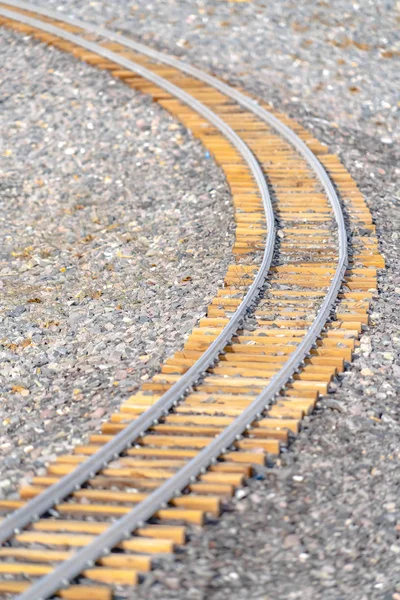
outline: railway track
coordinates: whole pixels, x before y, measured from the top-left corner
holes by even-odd
[[[223,285],[198,326],[192,332],[182,349],[167,360],[158,374],[141,386],[85,445],[77,446],[71,455],[61,456],[41,475],[20,490],[21,500],[0,500],[0,509],[5,517],[0,524],[0,594],[33,600],[58,596],[72,600],[109,599],[135,585],[151,566],[184,542],[189,524],[202,524],[209,513],[215,517],[256,466],[273,459],[298,431],[302,417],[313,409],[319,395],[327,392],[330,381],[350,358],[363,326],[367,324],[369,301],[376,289],[376,269],[384,267],[369,209],[352,178],[337,158],[298,124],[259,101],[201,71],[119,35],[22,2],[0,2],[0,24],[33,36],[99,68],[106,69],[131,87],[150,95],[194,133],[219,163],[230,186],[235,209],[236,237],[233,249],[234,261],[229,267]]]

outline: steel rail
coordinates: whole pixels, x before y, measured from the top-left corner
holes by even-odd
[[[150,517],[165,504],[233,443],[273,399],[298,369],[321,333],[337,297],[347,264],[346,230],[339,200],[333,187],[325,171],[319,161],[295,133],[249,98],[246,106],[281,133],[307,160],[313,168],[324,187],[332,206],[338,226],[339,246],[339,255],[337,267],[328,291],[315,320],[303,340],[281,370],[273,378],[268,386],[242,414],[193,459],[186,464],[183,468],[125,516],[117,521],[107,530],[89,545],[75,553],[73,557],[56,567],[54,571],[40,580],[19,597],[20,600],[27,600],[47,598],[61,587],[66,585],[84,569],[106,553]],[[230,91],[229,95],[234,98],[236,94],[245,99],[240,93],[228,87]],[[11,13],[10,18],[27,22]],[[44,24],[39,22],[39,28],[45,30]],[[63,20],[55,13],[52,18]],[[0,9],[0,15],[9,12]],[[204,74],[203,81],[210,76]],[[188,71],[190,67],[186,65],[184,70]],[[25,5],[29,11],[34,9]],[[227,85],[215,80],[222,86]],[[243,99],[237,101],[243,105]],[[213,85],[223,91],[222,87]],[[84,23],[78,26],[87,27]]]
[[[248,310],[259,294],[260,289],[264,284],[272,260],[275,243],[275,231],[274,214],[268,188],[262,171],[255,157],[248,147],[234,131],[219,117],[207,107],[173,84],[143,67],[94,43],[47,23],[4,9],[0,7],[0,15],[10,18],[57,36],[84,48],[137,73],[178,98],[204,117],[217,128],[239,151],[247,163],[257,183],[262,199],[266,216],[268,235],[262,262],[256,277],[242,302],[228,324],[195,364],[151,407],[98,451],[75,469],[73,473],[66,475],[58,482],[6,518],[0,525],[0,543],[6,541],[9,537],[46,511],[80,486],[128,447],[147,429],[152,426],[154,421],[163,416],[184,394],[190,386],[194,385],[212,364],[237,330]]]

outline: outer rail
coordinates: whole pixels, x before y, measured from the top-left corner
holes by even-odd
[[[180,69],[210,84],[252,111],[278,131],[303,155],[314,170],[325,189],[335,214],[339,238],[339,260],[331,285],[315,320],[303,340],[281,370],[272,379],[268,386],[242,414],[193,459],[170,479],[86,547],[76,552],[72,558],[56,567],[53,572],[40,580],[20,596],[19,600],[45,599],[79,574],[86,565],[90,565],[126,537],[144,521],[149,518],[231,445],[273,399],[301,365],[324,327],[338,294],[347,264],[346,230],[339,200],[327,175],[319,161],[295,133],[252,100],[212,77],[171,57],[167,57],[114,33],[71,19],[63,19],[57,12],[34,8],[22,2],[5,2],[4,3],[38,12],[114,39],[142,53]],[[7,526],[3,539],[7,539],[18,526],[24,526],[33,519],[32,506],[36,500],[40,508],[40,498],[47,494],[50,505],[58,502],[60,498],[53,496],[57,486],[67,483],[72,485],[65,495],[85,481],[75,476],[79,470],[90,462],[89,474],[102,468],[107,461],[105,451],[111,448],[111,456],[124,450],[145,426],[146,415],[159,405],[161,416],[210,365],[237,328],[247,309],[257,295],[265,274],[264,266],[268,247],[272,258],[274,230],[269,226],[269,235],[262,266],[250,290],[228,325],[198,362],[152,408],[73,472],[11,516],[0,529],[0,535]],[[213,115],[218,123],[220,119],[200,103],[168,82],[132,62],[56,27],[0,8],[0,14],[43,30],[75,43],[124,66],[133,70],[181,99],[214,124],[233,142],[231,135],[226,133],[227,126],[223,122],[217,125],[209,116]],[[249,149],[245,147],[252,160],[258,166]],[[241,156],[247,157],[241,148]],[[27,519],[22,523],[20,515]],[[205,359],[207,354],[209,358],[209,364]],[[239,138],[240,146],[245,146]],[[14,525],[10,524],[14,517]]]

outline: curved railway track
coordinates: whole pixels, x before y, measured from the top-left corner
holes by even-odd
[[[208,513],[218,515],[224,503],[256,466],[277,455],[297,431],[302,416],[313,409],[319,393],[326,393],[330,381],[347,361],[368,318],[369,299],[376,288],[376,269],[383,267],[369,210],[354,181],[334,155],[293,121],[206,73],[122,36],[19,1],[0,3],[0,23],[48,43],[122,79],[128,85],[148,94],[190,128],[223,168],[232,193],[237,227],[234,255],[222,288],[182,349],[167,360],[158,374],[120,407],[86,445],[77,446],[72,455],[60,456],[44,476],[34,477],[32,485],[21,488],[21,500],[0,500],[0,509],[6,516],[0,525],[0,595],[16,595],[22,600],[48,598],[56,595],[72,599],[110,599],[127,585],[134,585],[155,561],[184,542],[187,524],[201,524]]]

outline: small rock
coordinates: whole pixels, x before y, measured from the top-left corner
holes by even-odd
[[[297,535],[293,534],[289,534],[284,538],[283,542],[283,546],[285,549],[289,549],[299,545],[300,544],[300,540]]]
[[[8,317],[16,318],[21,316],[27,310],[24,306],[20,305],[18,306],[12,310],[6,313]]]
[[[105,412],[106,412],[104,408],[100,407],[99,407],[91,414],[92,418],[100,418],[104,416]]]
[[[178,590],[180,587],[180,582],[178,578],[174,577],[168,577],[164,580],[167,587],[172,590]]]
[[[300,553],[299,558],[301,562],[306,562],[309,558],[310,555],[307,553]]]
[[[255,493],[252,493],[250,497],[251,501],[255,504],[260,504],[260,503],[262,500],[261,496],[259,494]]]
[[[360,374],[361,372],[361,375],[366,377],[370,377],[374,376],[374,372],[370,369],[368,367],[364,367],[366,368],[361,369]]]
[[[330,410],[335,410],[342,413],[346,412],[342,404],[336,400],[330,399],[325,403],[326,407],[332,409]]]
[[[243,489],[238,489],[235,493],[235,497],[239,500],[240,500],[246,497],[248,494],[249,493],[247,488]]]

